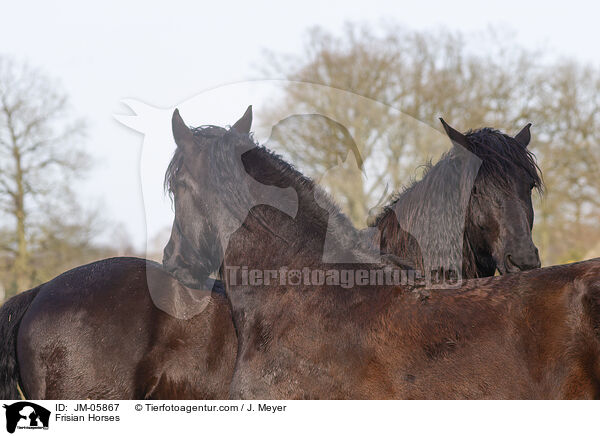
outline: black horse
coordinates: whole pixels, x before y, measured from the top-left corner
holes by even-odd
[[[527,150],[530,139],[529,123],[514,138],[493,129],[485,128],[463,134],[457,131],[441,120],[446,132],[454,144],[453,149],[444,155],[436,165],[429,165],[425,176],[401,192],[370,224],[376,228],[382,253],[390,253],[410,260],[425,272],[454,270],[465,279],[492,276],[497,269],[501,274],[541,267],[538,251],[532,240],[534,213],[531,197],[533,189],[543,190],[542,179],[533,154]]]
[[[230,393],[235,398],[600,398],[600,374],[597,363],[600,359],[600,260],[464,282],[460,289],[441,290],[425,297],[405,286],[372,285],[363,273],[390,271],[389,265],[369,262],[371,255],[356,242],[357,231],[321,190],[278,157],[252,143],[249,137],[233,131],[211,129],[195,134],[174,111],[173,130],[178,147],[175,158],[182,162],[173,177],[175,216],[172,234],[164,262],[177,276],[188,278],[205,269],[216,252],[223,252],[227,299],[230,303],[238,340],[237,358]],[[265,185],[296,188],[300,213],[293,217],[269,205],[255,206],[247,213],[255,193],[244,184],[247,173]],[[324,231],[338,249],[346,251],[353,262],[344,266],[322,263]],[[228,272],[246,267],[255,281],[243,282]],[[352,273],[358,282],[346,288],[335,280]],[[299,271],[309,271],[309,281],[297,280]],[[231,164],[242,155],[244,168]],[[327,281],[320,280],[318,272],[326,272]],[[214,246],[215,242],[227,240],[227,245]]]
[[[34,289],[16,296],[2,307],[0,328],[4,352],[0,358],[0,398],[17,398],[16,384],[19,379],[29,398],[226,398],[233,367],[237,342],[228,305],[221,290],[210,295],[208,309],[191,317],[173,316],[172,305],[191,304],[181,294],[197,293],[196,289],[206,289],[205,278],[220,266],[218,241],[209,239],[206,243],[214,249],[201,263],[197,259],[192,266],[186,263],[186,258],[194,258],[195,254],[192,244],[178,240],[176,231],[166,250],[167,266],[177,259],[180,283],[154,263],[132,258],[114,258],[76,268]],[[321,222],[320,233],[313,241],[323,241],[327,232],[339,227],[334,221],[342,216],[334,213],[333,227],[328,229],[329,212],[314,202],[314,196],[323,194],[309,187],[310,195],[301,196],[297,219],[314,219],[318,215]],[[188,186],[183,178],[184,155],[179,151],[173,159],[166,177],[168,187],[173,190]],[[250,174],[260,181],[269,173],[278,174],[278,166],[261,167],[261,174],[255,173],[254,159],[262,159],[260,151],[252,150],[241,156]],[[249,136],[252,115],[250,109],[229,131]],[[194,130],[196,136],[221,138],[227,130],[214,127]],[[344,232],[343,238],[359,252],[363,251],[356,232]],[[211,238],[211,228],[199,224],[197,233]],[[169,300],[166,304],[160,302],[152,291],[152,287]],[[310,180],[305,179],[305,186],[312,186]]]
[[[222,288],[214,287],[213,292],[187,288],[165,271],[160,264],[142,259],[121,257],[99,261],[73,269],[36,288],[13,297],[0,308],[2,349],[0,356],[0,399],[19,399],[17,385],[19,381],[27,399],[157,399],[161,398],[184,399],[221,399],[227,397],[236,348],[236,339],[229,308]]]

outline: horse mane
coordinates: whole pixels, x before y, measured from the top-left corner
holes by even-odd
[[[524,170],[532,179],[534,188],[542,195],[544,186],[541,170],[538,165],[534,154],[519,144],[511,137],[493,128],[486,127],[481,129],[469,130],[465,135],[474,148],[475,153],[481,160],[477,183],[481,184],[482,179],[492,183],[487,186],[494,186],[504,190],[509,189],[508,181],[514,168],[518,167]],[[422,165],[424,172],[423,177],[419,180],[413,179],[397,193],[391,197],[389,204],[374,218],[372,226],[376,226],[403,196],[415,189],[416,185],[421,185],[429,189],[435,182],[435,178],[451,175],[456,168],[452,165],[453,160],[457,158],[466,151],[454,147],[443,155],[434,166],[431,160]],[[450,172],[445,170],[450,168]],[[435,169],[440,171],[431,171]]]
[[[535,156],[528,148],[521,145],[512,137],[492,128],[487,127],[475,130],[471,130],[466,133],[466,137],[473,146],[475,154],[483,161],[480,170],[482,177],[490,180],[495,187],[507,189],[507,181],[515,167],[519,167],[526,172],[533,182],[533,186],[540,194],[543,193],[544,185],[540,169],[537,163]]]

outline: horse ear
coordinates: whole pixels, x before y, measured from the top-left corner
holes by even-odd
[[[470,151],[472,147],[465,135],[461,133],[446,123],[443,118],[439,118],[444,128],[446,133],[453,143],[460,145]]]
[[[249,134],[251,127],[253,115],[252,114],[252,104],[247,109],[244,114],[236,123],[232,125],[231,129],[236,131],[242,134]]]
[[[528,145],[531,139],[530,126],[531,128],[532,123],[528,123],[518,134],[514,136],[514,139],[521,145],[526,148]]]
[[[193,152],[194,146],[194,140],[193,133],[185,123],[181,117],[177,108],[175,110],[172,117],[172,127],[174,139],[178,147],[185,153],[189,152]]]

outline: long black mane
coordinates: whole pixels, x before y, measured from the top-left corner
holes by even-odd
[[[473,146],[473,151],[482,161],[479,173],[481,179],[478,183],[485,182],[486,186],[494,187],[498,189],[508,189],[507,182],[514,173],[514,169],[518,167],[525,171],[532,181],[533,186],[541,194],[544,188],[542,176],[534,154],[529,149],[518,144],[515,139],[495,129],[487,127],[467,132],[466,137]]]
[[[525,147],[519,146],[513,138],[495,129],[488,127],[469,131],[465,134],[476,150],[476,154],[481,160],[477,183],[480,187],[486,186],[502,190],[510,189],[508,182],[516,166],[524,170],[533,181],[533,187],[542,195],[544,187],[541,171],[534,155]],[[432,192],[431,188],[435,187],[439,180],[448,181],[448,176],[454,179],[457,175],[456,159],[460,157],[464,151],[455,147],[442,156],[435,165],[430,161],[423,165],[424,169],[423,177],[419,180],[414,180],[391,198],[388,205],[372,220],[372,226],[377,226],[403,197],[413,191],[418,190],[425,192]]]

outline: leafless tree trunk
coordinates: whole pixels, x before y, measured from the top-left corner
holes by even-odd
[[[57,90],[57,86],[38,72],[9,58],[0,58],[0,216],[3,227],[12,227],[14,236],[4,241],[2,249],[11,260],[13,288],[22,291],[31,285],[33,275],[31,245],[35,225],[31,215],[40,210],[47,201],[60,192],[65,193],[73,176],[78,174],[85,166],[86,158],[75,141],[80,140],[83,127],[82,123],[69,117],[67,98]]]

